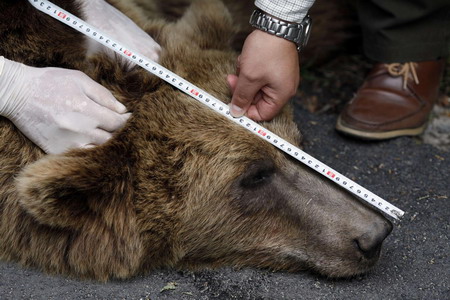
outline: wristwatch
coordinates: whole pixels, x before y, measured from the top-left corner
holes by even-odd
[[[308,14],[301,23],[296,23],[284,21],[277,18],[269,15],[259,9],[255,9],[250,18],[250,25],[256,28],[279,37],[286,39],[293,42],[297,45],[297,50],[301,51],[308,41],[311,30],[312,20]]]

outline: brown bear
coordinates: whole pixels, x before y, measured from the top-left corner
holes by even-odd
[[[0,258],[41,269],[47,272],[104,281],[113,278],[125,278],[161,267],[186,268],[217,267],[227,265],[239,267],[248,266],[291,271],[310,269],[331,277],[349,276],[367,271],[378,261],[382,242],[393,227],[388,220],[336,186],[259,138],[138,67],[131,68],[104,55],[87,58],[80,34],[36,10],[25,0],[0,2],[0,55],[36,67],[51,66],[79,69],[112,91],[132,112],[132,116],[124,127],[107,143],[96,148],[70,151],[62,155],[46,155],[25,137],[5,117],[0,119]],[[192,4],[178,21],[153,20],[144,27],[162,46],[161,64],[225,102],[230,102],[230,93],[225,80],[226,74],[234,72],[236,53],[228,46],[234,35],[231,16],[219,0],[198,0]],[[294,144],[299,145],[300,135],[289,106],[280,115],[262,125]],[[82,17],[82,12],[76,1],[54,0],[55,4]],[[143,26],[145,12],[128,11]]]

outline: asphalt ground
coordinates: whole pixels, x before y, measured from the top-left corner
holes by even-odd
[[[450,149],[424,143],[424,138],[405,137],[379,142],[362,142],[335,133],[334,126],[342,103],[338,101],[331,105],[333,97],[340,97],[343,90],[351,91],[358,82],[348,87],[344,84],[338,85],[339,91],[333,95],[312,95],[311,90],[315,85],[306,80],[305,90],[310,90],[294,101],[296,120],[304,135],[304,147],[305,151],[407,212],[402,222],[395,222],[392,234],[386,239],[379,264],[368,274],[345,280],[331,280],[308,272],[298,273],[270,272],[266,270],[248,269],[237,270],[230,268],[195,272],[171,270],[158,270],[150,274],[125,281],[116,281],[101,283],[71,279],[65,277],[47,275],[37,270],[23,268],[15,264],[0,262],[0,299],[298,299],[450,299],[450,245],[449,241],[450,223]],[[305,97],[312,97],[316,103],[311,104]],[[330,86],[337,85],[334,80]]]

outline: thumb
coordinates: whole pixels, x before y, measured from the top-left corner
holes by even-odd
[[[233,96],[230,105],[230,112],[233,117],[240,117],[245,114],[252,103],[256,95],[263,86],[255,82],[251,82],[242,76],[237,77],[233,75],[229,75],[227,80],[233,92]]]

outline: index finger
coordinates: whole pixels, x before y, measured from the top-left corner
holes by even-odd
[[[261,89],[263,85],[260,82],[248,80],[246,77],[241,75],[238,78],[236,85],[230,105],[230,112],[233,117],[240,117],[244,115],[252,103],[255,98],[257,94]]]
[[[98,104],[118,113],[122,114],[127,112],[127,108],[115,98],[111,92],[107,89],[86,75],[86,77],[82,83],[83,85],[83,89],[86,95],[91,99]]]

